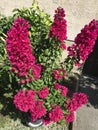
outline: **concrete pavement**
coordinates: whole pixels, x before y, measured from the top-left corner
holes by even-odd
[[[98,78],[97,78],[86,76],[83,75],[80,80],[79,91],[86,93],[89,97],[89,100],[87,105],[80,108],[76,113],[76,120],[73,125],[73,130],[98,130]]]

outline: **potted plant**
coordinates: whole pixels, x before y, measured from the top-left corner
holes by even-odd
[[[43,122],[45,125],[54,122],[63,124],[75,121],[74,120],[74,113],[78,108],[87,103],[88,99],[86,94],[82,93],[74,92],[70,97],[68,88],[65,83],[68,76],[74,65],[80,65],[81,61],[85,61],[88,55],[92,51],[94,44],[94,42],[97,36],[98,28],[96,29],[98,22],[95,20],[91,21],[91,23],[83,28],[81,32],[75,39],[75,44],[67,48],[66,46],[67,34],[67,26],[65,18],[65,12],[63,8],[59,7],[55,10],[54,21],[51,20],[49,15],[40,10],[40,9],[36,3],[32,5],[32,8],[19,10],[20,9],[15,9],[16,13],[14,15],[14,20],[13,24],[7,33],[6,42],[6,49],[8,54],[8,58],[10,63],[10,71],[12,75],[13,75],[17,82],[17,86],[16,93],[14,96],[13,101],[17,109],[30,115],[30,121],[35,122],[41,119],[40,126]],[[68,51],[68,55],[62,63],[60,60],[63,51]],[[92,45],[88,45],[90,41]],[[31,125],[33,127],[35,126]]]

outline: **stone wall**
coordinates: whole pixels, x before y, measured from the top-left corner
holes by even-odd
[[[52,15],[51,16],[53,19],[54,10],[59,6],[63,7],[64,8],[66,12],[66,16],[68,28],[67,31],[68,29],[68,39],[73,40],[74,38],[80,31],[83,26],[88,23],[93,19],[98,19],[98,0],[88,0],[90,1],[86,0],[37,0],[39,4],[39,6],[43,9],[48,13]],[[0,0],[0,14],[5,14],[7,16],[12,14],[12,10],[15,8],[30,7],[31,5],[33,0]]]

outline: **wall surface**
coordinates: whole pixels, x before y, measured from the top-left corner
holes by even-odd
[[[98,19],[98,0],[37,0],[39,4],[39,6],[47,12],[47,13],[51,14],[51,18],[53,18],[54,10],[59,6],[63,7],[65,9],[67,22],[68,28],[67,30],[68,34],[68,39],[73,40],[74,38],[80,31],[84,25],[89,23],[92,19]],[[12,10],[15,8],[30,7],[32,3],[32,0],[0,0],[0,14],[5,14],[7,16],[12,14]]]

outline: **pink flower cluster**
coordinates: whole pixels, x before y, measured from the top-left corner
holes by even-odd
[[[22,90],[18,91],[18,92],[14,97],[14,103],[17,109],[19,109],[21,111],[26,112],[30,111],[32,121],[36,121],[39,117],[40,118],[46,114],[46,109],[44,105],[44,101],[42,100],[37,100],[35,99],[36,93],[34,90]]]
[[[76,37],[74,41],[75,41],[75,44],[71,45],[73,46],[68,47],[69,55],[73,57],[78,57],[79,59],[80,60],[85,61],[88,57],[88,56],[93,50],[94,44],[95,46],[95,41],[98,35],[98,21],[94,20],[93,20],[87,25],[85,25],[85,26],[81,31]]]
[[[73,122],[74,120],[74,111],[75,111],[83,105],[85,105],[87,103],[88,99],[87,95],[83,93],[77,93],[77,92],[73,94],[72,99],[69,98],[66,103],[66,107],[69,111],[69,115],[68,113],[65,117],[65,120],[68,122]]]
[[[50,29],[49,37],[57,37],[58,41],[62,41],[67,39],[66,32],[66,20],[64,19],[65,15],[64,9],[59,7],[60,8],[57,8],[56,12],[55,10],[54,21]]]
[[[38,96],[43,99],[44,99],[48,96],[49,92],[48,87],[45,86],[44,88],[38,91]]]
[[[64,50],[66,50],[66,46],[65,43],[62,42],[60,45],[60,48]]]
[[[68,110],[72,111],[76,111],[77,109],[83,105],[85,105],[87,103],[88,99],[87,95],[83,93],[76,93],[78,92],[74,93],[72,99],[68,99],[67,102],[66,106],[68,109]]]
[[[63,118],[63,112],[59,105],[57,105],[50,111],[49,116],[50,120],[56,122],[57,122]]]
[[[21,81],[18,82],[24,84],[26,82],[30,82],[32,80],[31,77],[27,77],[29,73],[27,72],[31,69],[32,69],[32,73],[34,77],[35,80],[38,80],[40,78],[40,74],[42,69],[41,65],[37,64],[35,64],[35,58],[32,53],[32,47],[30,45],[29,34],[28,30],[29,26],[28,22],[24,19],[19,17],[15,20],[13,25],[11,29],[7,32],[7,36],[6,40],[7,44],[6,47],[8,55],[9,60],[12,66],[12,68],[11,72],[16,72],[17,74],[17,76],[24,77],[26,77],[26,80],[25,78]]]
[[[74,115],[74,111],[71,111],[70,113],[65,116],[65,120],[68,122],[73,122],[75,117]]]
[[[14,103],[17,109],[19,109],[19,110],[24,112],[28,112],[28,110],[30,110],[34,109],[35,105],[35,93],[36,95],[35,91],[31,90],[25,91],[26,90],[22,90],[18,91],[18,92],[14,97]]]
[[[31,116],[31,120],[34,121],[35,121],[39,118],[43,117],[46,113],[46,109],[44,105],[44,102],[41,100],[35,102],[35,106],[33,110],[30,111]]]
[[[42,71],[42,66],[39,64],[34,64],[32,68],[32,72],[35,80],[36,80],[40,79],[40,75]]]
[[[66,96],[68,92],[68,88],[64,86],[59,84],[60,83],[55,83],[55,89],[60,90],[62,95],[62,96],[66,97]]]
[[[60,69],[56,70],[56,69],[53,71],[54,77],[56,80],[59,80],[65,77],[66,75],[66,73],[64,69]]]
[[[44,118],[42,120],[45,125],[47,125],[51,123],[52,122],[50,118],[48,117]]]
[[[28,70],[30,70],[34,64],[35,62],[35,58],[32,54],[32,49],[30,45],[29,34],[28,30],[29,26],[28,22],[26,20],[19,17],[15,20],[13,25],[11,29],[7,32],[7,36],[6,41],[7,43],[6,48],[8,53],[8,57],[12,66],[12,69],[18,73],[20,77],[21,76],[25,76],[26,73],[27,75]]]

